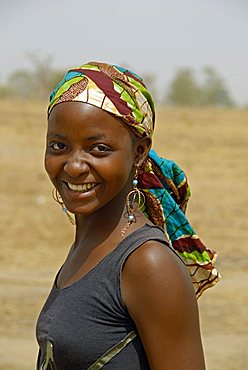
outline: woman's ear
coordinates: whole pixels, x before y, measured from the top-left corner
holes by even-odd
[[[151,148],[151,144],[152,144],[151,138],[145,137],[138,140],[137,141],[135,147],[135,158],[136,164],[139,168],[141,166],[147,157],[149,152]]]

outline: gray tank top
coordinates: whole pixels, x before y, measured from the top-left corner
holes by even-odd
[[[101,368],[111,370],[145,370],[150,369],[146,355],[135,325],[128,312],[122,299],[120,286],[121,282],[121,271],[126,260],[133,251],[149,240],[155,240],[163,242],[168,248],[169,244],[162,230],[156,226],[150,226],[146,224],[129,235],[119,243],[117,247],[106,256],[89,272],[70,286],[60,289],[56,287],[57,274],[51,291],[38,319],[36,331],[39,348],[39,353],[37,363],[37,370],[96,370]]]

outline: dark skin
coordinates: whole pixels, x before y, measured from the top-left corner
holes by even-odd
[[[57,280],[58,288],[69,286],[86,274],[93,268],[112,250],[122,241],[121,232],[128,222],[125,216],[125,198],[131,188],[136,167],[141,165],[148,154],[151,144],[150,138],[136,138],[127,125],[113,115],[88,104],[76,102],[68,102],[55,106],[49,118],[45,166],[52,182],[60,193],[67,208],[76,215],[76,231],[75,240]],[[197,305],[194,290],[187,271],[178,257],[161,243],[154,241],[149,241],[132,253],[125,264],[122,274],[122,283],[121,288],[123,299],[137,327],[152,370],[205,370],[200,333]],[[125,236],[147,223],[152,223],[138,210],[136,220],[127,230]]]

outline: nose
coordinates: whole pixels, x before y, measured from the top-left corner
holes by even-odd
[[[76,154],[72,154],[67,160],[64,166],[64,171],[71,177],[77,177],[88,172],[90,168],[89,165],[85,159],[81,155],[74,153]]]

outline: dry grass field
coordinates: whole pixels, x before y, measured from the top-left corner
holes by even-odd
[[[248,111],[228,110],[189,109],[161,108],[157,116],[157,129],[154,141],[154,147],[160,154],[176,161],[187,172],[192,190],[192,198],[189,204],[188,215],[192,223],[207,246],[219,252],[218,266],[223,278],[218,285],[204,293],[199,302],[203,342],[208,370],[232,370],[247,369],[248,357],[248,220],[247,212],[248,204]],[[0,370],[34,370],[37,348],[35,340],[35,322],[56,272],[64,258],[73,236],[73,229],[51,197],[52,188],[43,169],[43,157],[46,123],[46,108],[45,103],[14,101],[0,101],[1,120],[0,124],[1,146],[1,192],[0,233],[1,237],[0,260]]]

